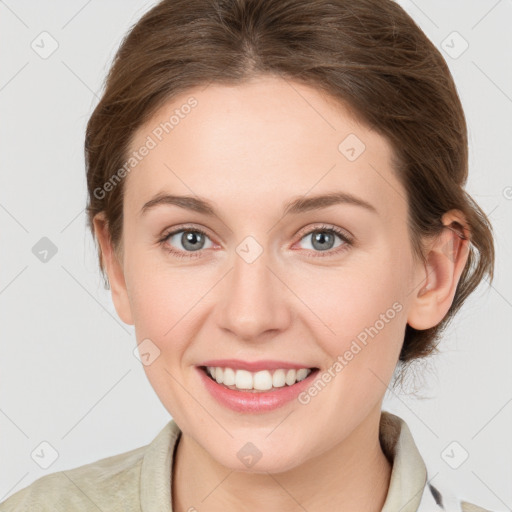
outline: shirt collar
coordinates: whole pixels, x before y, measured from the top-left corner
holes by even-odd
[[[399,417],[386,411],[381,411],[379,430],[379,437],[382,448],[387,458],[392,464],[392,471],[388,491],[382,512],[417,512],[420,503],[427,478],[427,470],[409,429],[406,423]],[[174,453],[181,431],[175,421],[171,419],[149,445],[142,462],[140,496],[142,512],[172,512],[171,481],[171,475]]]
[[[399,417],[386,411],[382,411],[380,421],[379,438],[383,451],[392,464],[392,471],[388,491],[382,512],[416,512],[420,504],[427,479],[427,469],[406,423]]]
[[[142,462],[140,484],[140,503],[142,512],[172,512],[171,485],[171,472],[173,465],[174,454],[181,431],[175,421],[171,420],[165,426],[156,437],[149,445]]]

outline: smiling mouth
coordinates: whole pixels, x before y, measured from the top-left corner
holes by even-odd
[[[203,371],[209,379],[226,388],[237,391],[252,393],[272,392],[293,386],[317,373],[320,369],[315,367],[309,368],[302,368],[298,370],[292,369],[287,369],[265,370],[254,372],[229,368],[200,366],[199,369]]]

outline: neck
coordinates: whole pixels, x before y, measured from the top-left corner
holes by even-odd
[[[251,473],[235,471],[220,465],[191,438],[182,433],[175,455],[172,483],[173,512],[185,512],[206,507],[209,512],[228,512],[242,510],[290,511],[309,510],[356,512],[380,512],[387,496],[392,466],[382,450],[379,440],[380,408],[367,417],[350,436],[334,447],[288,471],[279,473]]]

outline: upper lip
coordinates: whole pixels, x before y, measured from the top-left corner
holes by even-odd
[[[217,359],[215,360],[209,360],[204,362],[198,366],[223,367],[228,367],[234,369],[239,369],[254,372],[265,370],[287,369],[316,368],[307,364],[296,363],[274,360],[246,361],[235,359]]]

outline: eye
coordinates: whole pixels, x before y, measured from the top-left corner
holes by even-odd
[[[304,248],[319,253],[325,253],[330,256],[339,253],[348,249],[353,243],[352,237],[346,232],[334,226],[329,226],[323,225],[307,232],[306,235],[302,236],[301,241],[306,240],[309,246]],[[314,254],[313,257],[323,256],[323,254]],[[336,237],[341,241],[336,244]]]
[[[178,257],[196,257],[200,255],[199,252],[204,249],[210,248],[213,245],[207,234],[201,229],[194,227],[186,228],[182,227],[166,234],[159,241],[167,251]],[[209,240],[210,245],[206,244]]]

